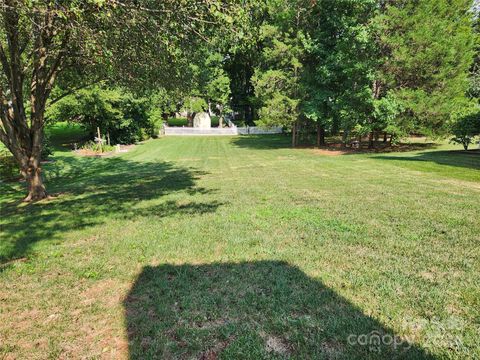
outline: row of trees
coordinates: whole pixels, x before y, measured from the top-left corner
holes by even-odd
[[[297,143],[296,126],[301,122],[310,121],[316,123],[318,132],[317,141],[319,146],[325,144],[325,133],[343,132],[345,144],[351,135],[369,136],[371,147],[375,136],[386,132],[398,137],[414,132],[435,135],[444,135],[457,128],[464,118],[480,120],[477,96],[469,97],[470,77],[476,49],[475,27],[477,20],[471,0],[357,0],[315,1],[297,0],[293,1],[268,1],[257,27],[259,31],[257,46],[261,49],[254,65],[251,82],[255,90],[259,118],[267,124],[283,125],[291,129],[293,146]]]
[[[292,144],[297,144],[297,124],[308,122],[316,125],[318,145],[323,145],[325,134],[343,133],[345,144],[351,136],[369,135],[371,141],[381,131],[399,136],[413,132],[444,134],[462,119],[478,120],[478,92],[473,85],[469,92],[469,79],[476,50],[476,17],[472,0],[245,0],[241,2],[233,0],[75,0],[63,1],[41,0],[0,0],[0,41],[0,139],[13,154],[28,185],[27,201],[47,197],[41,174],[40,160],[46,109],[67,98],[70,93],[100,81],[112,87],[128,88],[129,92],[141,92],[155,99],[160,114],[174,111],[180,102],[190,113],[213,106],[223,113],[230,107],[250,122],[256,119],[267,125],[281,125],[292,130]],[[132,99],[122,98],[126,102],[134,103]]]

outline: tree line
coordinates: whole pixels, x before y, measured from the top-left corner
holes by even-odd
[[[14,156],[28,185],[28,200],[38,200],[47,196],[41,173],[40,163],[45,124],[56,105],[74,117],[92,121],[88,115],[76,113],[67,100],[71,94],[91,89],[99,99],[98,84],[110,89],[107,95],[122,102],[122,109],[146,109],[132,96],[119,96],[118,88],[153,99],[161,115],[177,110],[179,104],[190,113],[212,107],[221,115],[232,109],[248,123],[255,121],[265,125],[281,125],[292,133],[292,145],[297,145],[302,128],[315,128],[317,145],[324,145],[326,135],[341,134],[344,145],[356,137],[368,137],[371,147],[375,138],[388,134],[390,141],[410,133],[419,133],[439,136],[454,133],[456,141],[467,145],[479,131],[477,34],[478,19],[473,0],[193,0],[176,1],[134,0],[1,0],[0,41],[0,121],[0,139]],[[133,136],[139,132],[132,114],[129,128]],[[110,123],[119,120],[114,116],[106,120]]]
[[[254,91],[251,103],[257,106],[259,119],[268,124],[283,125],[292,130],[292,145],[298,142],[297,126],[309,122],[317,127],[317,145],[325,145],[325,133],[336,134],[342,132],[344,144],[353,136],[368,136],[371,147],[374,138],[389,133],[390,140],[414,133],[441,136],[454,131],[457,137],[466,140],[461,131],[474,122],[479,133],[478,96],[471,91],[477,69],[473,67],[477,49],[477,18],[472,1],[464,0],[343,0],[331,1],[327,0],[309,1],[268,1],[257,26],[258,32],[253,46],[257,48],[251,79]]]

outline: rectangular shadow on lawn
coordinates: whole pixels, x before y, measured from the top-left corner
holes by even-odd
[[[236,359],[291,358],[391,359],[395,358],[414,359],[434,359],[431,355],[405,341],[371,317],[365,315],[360,310],[320,282],[310,278],[297,268],[280,261],[261,261],[241,263],[217,263],[205,265],[164,265],[144,268],[124,302],[130,359]]]

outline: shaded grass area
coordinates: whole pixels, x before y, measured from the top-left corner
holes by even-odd
[[[6,218],[2,223],[2,231],[6,238],[0,245],[0,262],[25,256],[32,245],[39,240],[54,239],[60,233],[97,225],[112,218],[127,219],[131,217],[166,217],[174,213],[186,215],[193,212],[213,211],[219,204],[217,202],[178,204],[172,200],[140,208],[136,206],[139,202],[158,199],[165,195],[183,190],[192,193],[197,192],[204,193],[209,190],[194,187],[195,180],[202,172],[175,166],[167,162],[139,163],[118,158],[107,158],[100,162],[93,159],[58,155],[55,162],[48,167],[48,177],[52,184],[50,191],[61,191],[52,195],[59,198],[31,205],[19,204],[15,202],[3,204],[2,215]],[[31,219],[39,219],[33,226],[31,226]],[[60,178],[63,183],[60,187],[56,183]],[[10,187],[10,195],[14,193]]]
[[[477,172],[463,172],[453,169],[453,172],[459,176],[457,177],[469,180],[479,180],[480,178],[478,172],[480,169],[480,151],[476,150],[463,151],[455,150],[445,150],[441,151],[433,151],[410,154],[407,156],[389,155],[391,156],[383,155],[375,158],[385,161],[390,161],[400,166],[414,170],[423,171],[429,171],[448,176],[452,176],[452,168],[457,168],[457,167],[477,170]]]
[[[216,263],[205,265],[164,265],[144,268],[124,302],[131,359],[162,358],[181,358],[226,359],[243,357],[261,359],[287,358],[293,355],[298,358],[334,358],[363,359],[372,357],[372,353],[382,354],[380,358],[431,358],[422,350],[395,336],[392,332],[320,282],[306,276],[300,269],[280,261],[260,261],[237,263]],[[365,334],[366,344],[363,338],[352,334]],[[395,340],[397,345],[385,344]]]
[[[22,183],[0,183],[0,246],[1,270],[0,356],[23,358],[216,358],[461,358],[479,357],[480,271],[478,205],[480,198],[480,160],[474,155],[451,151],[452,147],[387,155],[398,159],[385,159],[383,154],[356,154],[331,157],[316,154],[310,149],[290,149],[288,136],[249,136],[245,137],[174,137],[148,141],[126,154],[110,158],[79,158],[59,145],[51,163],[44,165],[50,192],[58,197],[34,204],[20,204],[24,189]],[[388,335],[400,340],[402,346],[349,344],[348,335],[359,337],[366,333]],[[69,144],[68,135],[57,144]]]

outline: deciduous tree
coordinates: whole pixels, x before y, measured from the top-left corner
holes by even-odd
[[[163,81],[163,86],[182,76],[182,66],[173,66],[181,63],[193,42],[207,39],[217,27],[217,23],[234,23],[229,11],[234,1],[206,0],[197,1],[109,0],[0,0],[0,60],[2,72],[0,76],[0,139],[13,154],[28,185],[27,201],[44,199],[47,195],[41,172],[40,156],[42,145],[45,109],[58,76],[63,71],[66,80],[79,78],[86,69],[102,69],[102,75],[130,86],[157,86]],[[77,71],[69,72],[64,70],[76,66]],[[74,87],[67,82],[68,87]]]

